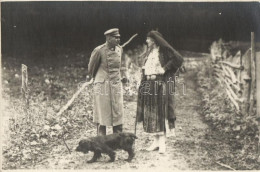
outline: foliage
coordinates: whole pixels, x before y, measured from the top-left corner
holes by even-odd
[[[16,59],[11,57],[5,58],[3,65],[3,97],[6,103],[4,110],[4,114],[7,118],[6,122],[8,127],[6,135],[8,136],[4,143],[3,150],[4,161],[3,166],[4,169],[31,168],[35,165],[40,162],[50,154],[53,147],[58,144],[64,145],[65,150],[64,140],[76,138],[75,137],[80,133],[95,129],[92,122],[93,116],[93,90],[91,85],[85,88],[68,109],[60,116],[55,116],[61,107],[66,104],[71,97],[85,81],[86,73],[87,69],[80,63],[85,59],[85,55],[82,53],[73,54],[72,52],[66,52],[55,58],[62,63],[53,65],[52,61],[41,64],[27,63],[29,76],[28,82],[30,91],[29,94],[29,109],[24,109],[25,105],[20,92],[21,78],[19,69],[22,61]],[[129,82],[124,85],[125,100],[132,101],[136,99],[138,83],[141,75],[139,66],[130,60],[128,67],[128,76]],[[141,51],[141,46],[133,51],[136,58]],[[134,56],[132,54],[128,56]]]
[[[92,89],[88,87],[82,93],[69,108],[67,111],[60,116],[56,116],[56,114],[59,110],[70,98],[84,80],[86,71],[86,69],[74,62],[83,58],[82,54],[78,54],[76,59],[71,58],[69,63],[64,66],[60,65],[54,67],[49,63],[41,65],[28,66],[29,71],[29,90],[30,88],[29,108],[25,110],[24,101],[21,97],[20,88],[21,78],[19,74],[19,60],[14,60],[10,57],[4,64],[3,80],[5,81],[3,87],[3,97],[6,103],[4,110],[4,116],[8,117],[6,121],[9,127],[7,140],[4,142],[3,149],[4,162],[3,169],[32,168],[38,162],[42,161],[51,151],[54,145],[61,144],[65,147],[63,139],[65,140],[75,137],[75,133],[88,130],[93,128],[92,119],[93,112],[92,109]],[[15,62],[11,65],[7,65],[9,60]],[[66,58],[66,55],[59,58]]]
[[[228,142],[231,147],[231,155],[225,155],[235,162],[229,162],[235,164],[240,169],[259,169],[259,165],[257,162],[258,157],[257,153],[258,135],[259,132],[257,127],[258,123],[256,119],[256,115],[250,116],[246,114],[237,113],[235,109],[227,96],[225,91],[211,75],[212,70],[209,60],[197,74],[197,83],[199,87],[198,90],[202,96],[202,104],[201,113],[206,121],[211,125],[213,129],[218,131],[225,136],[223,141]]]

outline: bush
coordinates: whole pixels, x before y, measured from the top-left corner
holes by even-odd
[[[229,155],[238,166],[242,169],[259,169],[259,164],[257,163],[258,155],[257,153],[258,135],[259,132],[257,127],[258,123],[255,116],[247,116],[246,114],[242,114],[236,111],[232,103],[227,96],[225,91],[210,73],[212,73],[212,69],[210,66],[210,62],[207,62],[203,67],[197,74],[197,83],[199,87],[198,90],[202,96],[202,106],[201,113],[206,121],[209,123],[212,128],[220,133],[223,133],[225,140],[222,140],[229,143],[232,149],[233,155]]]

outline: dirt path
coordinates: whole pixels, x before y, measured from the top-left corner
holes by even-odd
[[[215,170],[222,169],[215,165],[208,151],[211,147],[210,141],[205,139],[205,136],[208,131],[208,127],[202,120],[198,112],[200,101],[199,94],[196,92],[195,75],[194,71],[188,71],[184,76],[185,85],[187,89],[185,95],[179,94],[176,99],[177,104],[176,111],[177,115],[176,132],[177,137],[173,138],[172,137],[168,138],[166,143],[167,147],[167,153],[163,154],[159,154],[157,151],[149,152],[143,150],[150,145],[152,141],[149,137],[149,135],[143,132],[142,124],[138,124],[137,129],[137,135],[139,139],[137,139],[135,147],[136,153],[135,159],[130,163],[123,160],[127,158],[127,153],[123,151],[117,151],[117,157],[115,162],[111,163],[107,163],[109,157],[105,155],[95,163],[91,164],[85,162],[92,157],[93,153],[90,153],[85,155],[72,151],[72,154],[68,154],[67,150],[63,144],[58,145],[54,147],[49,157],[33,168],[38,169],[107,169],[139,169],[150,168],[154,169],[159,168],[164,168],[174,170]],[[136,102],[126,102],[125,113],[124,131],[130,132],[134,132],[134,128],[136,107]],[[72,150],[77,146],[78,141],[82,138],[96,135],[96,131],[93,130],[86,133],[81,133],[73,139],[66,141]],[[108,127],[108,133],[112,133],[112,129]]]

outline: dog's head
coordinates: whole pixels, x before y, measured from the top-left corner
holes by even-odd
[[[125,133],[120,133],[118,134],[122,137],[127,137],[132,139],[133,140],[138,139],[138,138],[135,134],[131,133],[123,132]]]
[[[124,147],[127,147],[132,148],[133,142],[134,144],[135,139],[137,139],[137,136],[135,134],[131,133],[119,133],[120,138],[121,137],[120,141],[120,145],[124,145]]]
[[[81,140],[79,143],[79,144],[76,149],[77,152],[82,152],[86,154],[87,152],[92,150],[92,145],[93,145],[92,141],[91,141],[87,139],[83,139],[85,140]]]

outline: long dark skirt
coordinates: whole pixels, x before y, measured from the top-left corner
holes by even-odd
[[[161,81],[155,80],[153,81],[149,80],[145,80],[147,81],[142,81],[139,90],[137,110],[137,116],[139,116],[139,122],[143,120],[143,125],[144,131],[150,133],[161,132],[165,131],[165,123],[167,107],[166,83]]]
[[[144,77],[141,82],[138,92],[137,109],[137,122],[143,122],[144,131],[149,133],[164,132],[166,128],[170,129],[175,128],[175,124],[176,116],[174,111],[175,105],[174,94],[169,94],[175,91],[175,84],[168,84],[167,79],[165,82],[165,78],[169,78],[169,76],[166,76],[159,78],[158,77],[156,81],[148,80]]]

